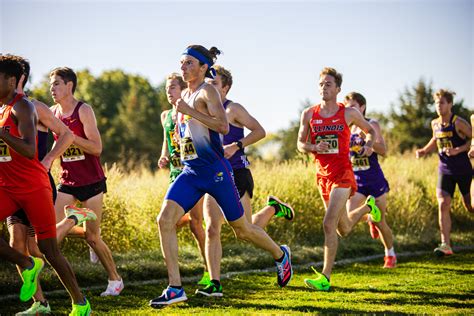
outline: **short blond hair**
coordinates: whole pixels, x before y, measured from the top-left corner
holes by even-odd
[[[167,76],[166,80],[177,80],[179,85],[181,88],[181,90],[185,90],[183,89],[187,88],[187,85],[183,78],[180,74],[176,73],[172,73]]]
[[[233,82],[232,75],[230,71],[226,69],[222,66],[218,65],[214,65],[213,67],[216,71],[217,74],[221,76],[222,86],[224,86],[222,87],[229,86],[229,91],[232,86]]]
[[[338,72],[337,71],[336,69],[329,67],[325,67],[320,73],[320,78],[324,75],[329,75],[335,78],[336,85],[337,87],[341,87],[343,79],[342,78],[342,74]]]

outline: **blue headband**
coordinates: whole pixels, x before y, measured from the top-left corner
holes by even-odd
[[[214,68],[212,68],[213,62],[211,61],[206,57],[198,51],[192,48],[187,48],[183,53],[183,55],[189,55],[197,59],[201,62],[208,65],[208,70],[212,77],[209,77],[212,79],[216,77],[216,72]],[[208,77],[207,75],[206,73],[206,77]]]

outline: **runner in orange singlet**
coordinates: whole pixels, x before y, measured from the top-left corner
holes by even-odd
[[[338,247],[338,233],[341,237],[349,234],[355,224],[360,220],[362,216],[370,212],[373,221],[380,222],[380,210],[375,205],[375,200],[371,195],[367,199],[366,204],[352,211],[346,211],[346,202],[356,190],[356,184],[349,155],[350,136],[351,132],[349,126],[353,124],[359,127],[367,136],[365,145],[361,150],[360,155],[370,156],[373,151],[373,141],[375,137],[375,132],[359,111],[349,108],[345,108],[343,104],[337,102],[337,94],[341,91],[342,75],[332,68],[324,68],[320,74],[319,85],[320,94],[322,98],[321,104],[307,108],[302,112],[297,144],[299,151],[306,153],[312,153],[315,159],[316,167],[316,181],[326,209],[326,213],[323,222],[325,238],[324,247],[324,264],[322,273],[318,273],[313,267],[317,278],[305,280],[306,285],[317,290],[327,291],[330,287],[330,278]]]
[[[74,273],[66,259],[62,255],[57,244],[54,206],[51,198],[52,192],[46,169],[39,162],[37,152],[37,114],[33,104],[22,95],[15,92],[19,80],[23,73],[23,67],[14,56],[0,56],[0,202],[0,221],[4,219],[22,207],[35,230],[38,245],[40,250],[54,269],[72,298],[74,315],[88,315],[91,311],[90,305],[79,289]],[[0,257],[18,265],[22,268],[23,285],[20,294],[20,299],[26,302],[36,293],[38,276],[44,264],[43,260],[39,258],[28,257],[11,248],[4,240],[0,238]]]

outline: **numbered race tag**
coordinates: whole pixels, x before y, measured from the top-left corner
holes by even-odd
[[[354,171],[362,171],[370,169],[369,158],[367,157],[360,157],[352,156],[351,159],[351,161],[353,168]]]
[[[443,153],[444,149],[450,148],[454,148],[453,147],[452,143],[449,138],[439,138],[436,140],[439,153]]]
[[[65,162],[72,162],[76,161],[85,160],[85,156],[83,151],[78,147],[74,145],[72,145],[63,153],[62,157],[62,161]]]
[[[183,137],[185,138],[181,138],[180,147],[181,156],[181,160],[184,161],[192,160],[198,158],[198,156],[194,145],[191,138],[189,137]]]
[[[338,136],[333,134],[328,134],[330,135],[320,135],[316,137],[316,144],[318,144],[322,142],[327,142],[329,146],[328,145],[328,149],[324,152],[318,152],[318,154],[335,154],[339,153],[339,149]]]
[[[0,139],[0,162],[8,162],[12,160],[12,158],[10,154],[10,151],[8,146],[4,141]]]
[[[170,156],[170,162],[172,166],[179,169],[183,168],[181,161],[180,153],[179,152],[175,152],[174,154]]]

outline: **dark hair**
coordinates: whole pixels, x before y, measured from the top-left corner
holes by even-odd
[[[73,82],[72,93],[74,93],[77,85],[77,77],[75,73],[71,68],[67,67],[59,67],[57,68],[56,68],[52,71],[51,72],[49,76],[50,78],[56,75],[62,78],[65,84],[69,83],[67,82]]]
[[[179,85],[182,91],[183,90],[188,87],[187,86],[186,82],[184,82],[183,78],[180,74],[176,73],[172,73],[167,76],[166,80],[177,80]]]
[[[357,92],[350,92],[350,93],[346,95],[345,100],[347,101],[352,100],[356,101],[359,105],[360,106],[365,106],[365,107],[362,114],[365,118],[366,109],[367,109],[365,97],[361,94]]]
[[[191,45],[186,48],[191,48],[197,51],[206,57],[212,66],[214,64],[216,60],[218,55],[222,53],[219,49],[213,46],[209,50],[204,47],[200,45]],[[210,66],[206,72],[205,76],[209,78],[213,78],[210,72]],[[200,65],[204,65],[204,63],[200,61]]]
[[[15,77],[16,79],[16,83],[17,85],[19,81],[24,72],[24,70],[23,66],[18,60],[17,56],[11,55],[0,55],[0,73],[4,73],[6,78]]]
[[[343,79],[342,78],[342,74],[337,72],[337,70],[333,68],[329,67],[325,67],[320,73],[320,77],[324,75],[329,75],[335,78],[336,85],[337,87],[341,87]]]
[[[452,91],[445,89],[440,89],[434,93],[434,99],[440,99],[444,97],[448,103],[453,104],[454,97],[456,93]]]
[[[14,55],[10,55],[12,56],[21,64],[24,70],[23,71],[24,76],[25,76],[24,80],[22,84],[22,88],[23,88],[27,85],[26,84],[28,81],[30,73],[30,65],[28,60],[20,56]]]

